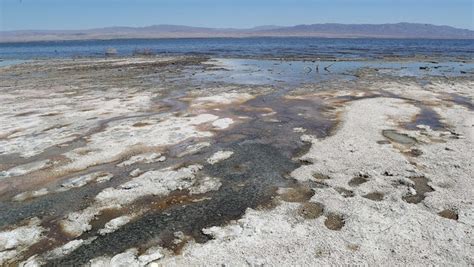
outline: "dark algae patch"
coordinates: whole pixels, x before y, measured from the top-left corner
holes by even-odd
[[[314,195],[314,191],[310,188],[309,187],[297,186],[299,187],[291,188],[285,188],[281,190],[283,191],[280,195],[281,199],[288,202],[301,202],[308,201]]]
[[[348,182],[349,186],[354,187],[356,187],[360,185],[369,181],[369,175],[359,174],[359,175],[353,178]]]
[[[369,193],[363,196],[365,198],[375,201],[382,201],[384,198],[384,194],[379,192],[371,192],[373,193]]]
[[[451,219],[451,220],[455,220],[457,221],[459,217],[458,216],[457,212],[451,209],[446,209],[438,213],[438,215],[444,218]]]
[[[302,216],[303,218],[308,219],[315,219],[319,217],[323,214],[324,209],[323,204],[319,203],[312,202],[302,203],[298,210],[298,214]]]
[[[345,223],[344,219],[341,215],[333,213],[329,213],[324,223],[327,228],[331,230],[338,231],[342,229],[344,227]]]
[[[298,166],[272,146],[264,144],[247,143],[234,145],[231,149],[236,153],[230,158],[215,165],[206,165],[203,171],[212,176],[222,178],[222,187],[217,191],[209,194],[210,200],[184,205],[175,205],[158,212],[151,212],[132,222],[122,227],[115,232],[98,238],[91,243],[80,247],[65,257],[48,262],[48,266],[80,265],[85,264],[91,259],[103,255],[113,255],[122,252],[131,247],[140,247],[148,240],[156,240],[159,245],[168,248],[173,248],[169,236],[173,236],[175,232],[180,231],[193,238],[198,242],[204,242],[210,239],[200,231],[207,227],[224,224],[231,220],[240,218],[247,208],[256,208],[271,201],[277,187],[287,186],[290,181],[283,177],[284,173]],[[233,168],[237,165],[245,165],[248,167],[242,172],[234,172]]]

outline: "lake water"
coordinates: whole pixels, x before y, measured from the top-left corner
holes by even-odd
[[[148,50],[155,54],[164,55],[203,55],[218,57],[250,58],[254,57],[267,58],[298,58],[323,59],[330,60],[335,58],[342,59],[376,59],[385,56],[407,57],[422,56],[467,60],[472,60],[474,53],[474,40],[418,40],[396,39],[338,39],[304,38],[214,38],[192,39],[142,39],[108,40],[68,41],[59,41],[16,43],[0,43],[0,60],[25,60],[43,58],[99,57],[103,57],[107,48],[113,48],[117,50],[118,55],[131,55],[136,51]]]

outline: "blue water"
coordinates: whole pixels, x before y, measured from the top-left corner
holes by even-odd
[[[278,58],[289,57],[296,58],[329,59],[333,58],[348,59],[375,59],[385,56],[398,56],[405,57],[422,56],[454,58],[472,60],[474,53],[474,40],[418,40],[396,39],[338,39],[304,38],[292,37],[294,38],[215,38],[193,39],[147,39],[68,41],[59,41],[16,43],[0,43],[0,60],[25,60],[43,58],[101,57],[105,56],[105,51],[109,48],[115,48],[119,55],[131,55],[137,50],[150,49],[154,54],[165,55],[207,55],[215,57],[257,57]]]

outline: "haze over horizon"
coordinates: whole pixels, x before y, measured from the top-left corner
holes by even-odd
[[[304,24],[331,23],[356,24],[377,24],[405,22],[452,26],[458,28],[473,30],[473,3],[469,0],[420,0],[415,2],[408,0],[312,0],[291,1],[287,0],[262,0],[258,1],[244,0],[237,3],[229,0],[138,0],[133,2],[122,0],[113,0],[95,1],[91,0],[71,1],[49,0],[3,0],[0,4],[0,31],[27,30],[76,30],[120,26],[141,27],[160,24],[218,28],[249,28],[264,25],[290,26]]]

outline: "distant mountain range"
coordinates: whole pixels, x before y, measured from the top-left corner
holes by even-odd
[[[59,40],[117,39],[150,38],[198,38],[221,37],[232,37],[236,38],[245,37],[311,37],[334,38],[409,38],[432,39],[474,39],[474,31],[465,29],[460,29],[448,26],[440,26],[428,24],[408,23],[384,24],[341,24],[330,23],[326,24],[299,25],[287,27],[267,25],[246,29],[222,28],[212,28],[196,27],[173,25],[157,25],[145,27],[115,27],[81,30],[33,30],[11,31],[0,31],[0,42],[52,41]]]

